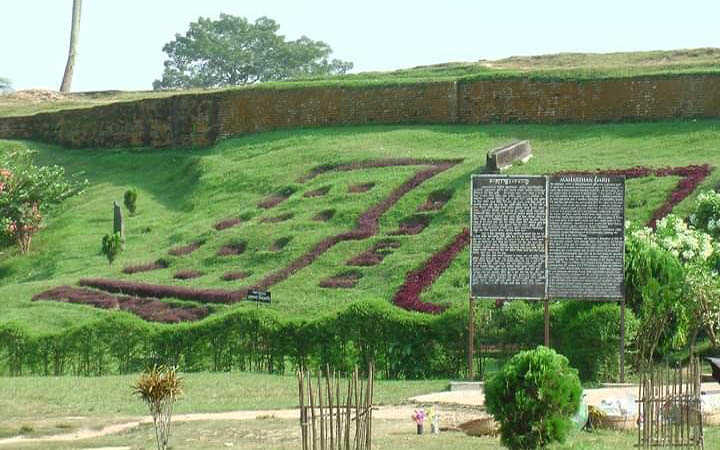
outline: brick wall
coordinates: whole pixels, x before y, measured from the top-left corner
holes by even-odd
[[[92,108],[38,114],[26,117],[0,118],[0,138],[30,139],[61,144],[70,147],[105,147],[128,146],[174,147],[207,146],[222,137],[286,128],[360,124],[443,123],[530,123],[640,121],[679,118],[720,117],[720,75],[679,75],[675,76],[573,81],[550,81],[521,78],[459,82],[444,82],[397,86],[325,87],[232,90],[216,93],[179,95],[172,97],[111,104]]]

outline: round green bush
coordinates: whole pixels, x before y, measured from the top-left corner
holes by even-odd
[[[136,211],[136,207],[137,197],[138,196],[136,188],[131,188],[124,193],[124,203],[131,215],[134,215]]]
[[[496,374],[485,385],[485,402],[487,410],[500,423],[501,441],[506,447],[513,449],[531,449],[544,447],[554,441],[563,442],[573,427],[571,417],[578,410],[582,391],[577,371],[570,366],[567,359],[553,350],[539,345],[535,350],[524,351],[517,354]]]

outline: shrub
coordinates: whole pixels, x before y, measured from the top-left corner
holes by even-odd
[[[720,194],[713,190],[709,190],[699,194],[697,198],[692,212],[689,217],[689,221],[693,226],[710,234],[715,238],[720,238]]]
[[[563,442],[573,426],[571,417],[578,409],[582,390],[576,370],[570,367],[567,358],[546,347],[540,346],[533,350],[518,353],[494,376],[485,385],[486,408],[500,424],[501,442],[510,449],[531,449],[545,446],[555,441]]]
[[[554,319],[553,336],[554,345],[558,351],[567,357],[571,365],[578,369],[581,380],[586,381],[606,381],[615,379],[618,373],[618,355],[620,340],[620,306],[614,303],[594,304],[582,302],[568,302],[562,304],[556,311]],[[633,341],[638,326],[638,322],[631,310],[627,310],[625,320],[625,337],[626,343]]]
[[[131,215],[134,215],[136,211],[137,191],[135,188],[131,188],[124,193],[124,203]]]
[[[111,266],[113,262],[122,250],[123,240],[119,232],[117,232],[111,235],[107,234],[103,237],[102,242],[102,252],[108,260]]]
[[[176,369],[156,366],[142,374],[137,382],[133,387],[135,395],[139,396],[148,406],[153,419],[158,450],[166,450],[170,433],[170,422],[174,403],[182,393],[182,379],[177,376]]]

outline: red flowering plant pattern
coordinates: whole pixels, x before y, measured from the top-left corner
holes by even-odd
[[[377,204],[370,207],[359,217],[353,229],[325,238],[313,246],[309,251],[290,262],[287,266],[269,274],[253,285],[234,290],[197,288],[101,278],[81,279],[77,284],[113,293],[126,294],[142,298],[174,298],[209,303],[234,303],[243,300],[250,289],[264,290],[288,278],[302,269],[310,265],[320,256],[340,242],[351,240],[364,240],[378,234],[380,217],[399,201],[403,196],[429,179],[461,162],[461,158],[441,160],[403,158],[399,159],[358,161],[349,163],[319,166],[296,182],[303,183],[327,172],[338,171],[347,171],[396,166],[424,166]],[[297,190],[293,187],[286,187],[257,204],[259,208],[268,209],[287,199]],[[226,280],[240,279],[242,272],[229,272],[222,278]],[[218,223],[215,228],[219,230],[225,228]],[[41,292],[37,298],[45,298]]]

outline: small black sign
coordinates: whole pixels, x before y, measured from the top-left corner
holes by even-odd
[[[247,295],[247,300],[252,301],[266,303],[271,303],[271,295],[270,291],[250,290]]]

